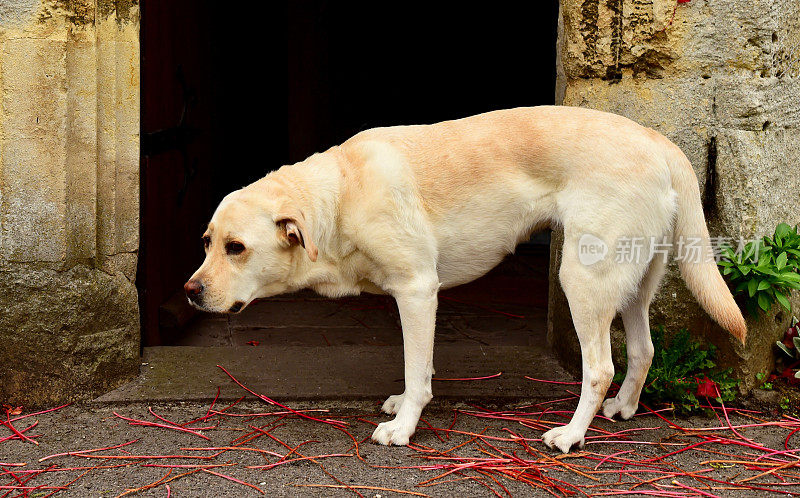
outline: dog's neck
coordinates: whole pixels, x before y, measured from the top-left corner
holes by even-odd
[[[284,168],[288,174],[283,178],[290,179],[294,187],[303,199],[303,210],[318,249],[318,259],[313,263],[306,254],[298,251],[292,261],[292,266],[288,281],[291,291],[310,288],[323,295],[332,296],[352,295],[359,292],[351,278],[346,278],[343,274],[343,261],[353,249],[342,239],[338,224],[340,195],[342,183],[341,161],[347,160],[337,146],[322,153],[316,154],[301,162]]]

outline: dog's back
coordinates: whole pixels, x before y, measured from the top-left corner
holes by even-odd
[[[660,151],[669,142],[658,134],[621,116],[579,108],[545,106],[504,110],[430,125],[399,126],[366,130],[344,143],[342,147],[355,162],[380,165],[384,170],[389,163],[406,170],[396,178],[411,178],[437,239],[440,280],[447,287],[470,281],[487,272],[535,230],[571,219],[583,218],[597,228],[608,224],[591,213],[599,199],[588,203],[574,197],[598,193],[610,207],[622,204],[626,213],[631,203],[648,204],[670,195],[669,169]],[[671,217],[670,212],[659,212],[652,216],[658,226],[644,231],[662,230]],[[618,221],[618,216],[607,211],[607,216]],[[584,224],[586,231],[597,231]]]

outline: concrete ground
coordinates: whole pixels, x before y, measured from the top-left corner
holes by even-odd
[[[733,426],[771,421],[769,425],[738,429],[751,447],[731,443],[736,437],[730,430],[716,429],[721,440],[681,451],[703,441],[700,427],[725,426],[727,421],[713,417],[675,420],[686,432],[647,412],[623,423],[596,418],[585,449],[564,457],[545,448],[539,440],[544,430],[567,421],[575,407],[579,388],[550,352],[545,341],[546,255],[534,251],[501,265],[494,273],[472,284],[441,293],[435,356],[434,402],[426,409],[411,448],[381,447],[367,442],[375,424],[390,419],[378,411],[385,397],[403,391],[401,334],[396,309],[390,298],[374,296],[328,301],[306,293],[262,301],[239,315],[225,317],[203,316],[189,325],[177,342],[182,346],[144,349],[140,378],[93,401],[16,421],[12,425],[30,435],[40,444],[4,439],[11,431],[0,427],[0,486],[28,486],[27,490],[4,488],[12,496],[104,496],[261,496],[332,496],[360,494],[364,496],[479,496],[654,493],[666,496],[738,496],[767,493],[800,494],[795,453],[772,455],[759,463],[750,462],[765,452],[756,445],[777,451],[797,446],[790,434],[800,423],[771,414],[733,413]],[[345,421],[345,430],[295,416],[258,414],[285,410],[250,396],[229,410],[224,408],[247,394],[216,365],[223,366],[247,387],[295,409],[315,410],[306,415]],[[176,430],[174,423],[205,429],[199,435]],[[283,455],[299,460],[267,468],[247,468],[280,462]],[[130,443],[125,446],[80,455],[74,452]],[[214,409],[228,414],[213,414],[207,410],[220,389]],[[195,424],[184,424],[208,413],[213,417]],[[39,462],[40,457],[73,452]],[[135,420],[174,427],[154,427]],[[484,380],[451,380],[487,376]]]
[[[0,443],[0,463],[25,463],[25,467],[2,467],[24,481],[33,469],[62,468],[73,469],[36,475],[25,485],[67,487],[55,496],[111,497],[164,480],[160,485],[129,494],[165,497],[261,496],[261,491],[190,466],[221,465],[208,470],[251,484],[270,496],[374,496],[406,496],[411,493],[435,496],[562,496],[562,492],[596,494],[686,492],[669,496],[702,496],[699,492],[687,492],[686,487],[703,490],[704,496],[745,496],[769,494],[800,494],[796,469],[783,469],[780,478],[768,475],[746,480],[777,467],[769,458],[762,464],[740,464],[765,453],[739,446],[709,444],[671,456],[665,456],[702,441],[694,433],[672,429],[655,416],[644,414],[624,423],[596,419],[585,449],[565,458],[541,445],[538,424],[564,424],[576,400],[554,401],[565,397],[564,386],[553,386],[550,401],[536,406],[521,402],[478,400],[486,409],[516,411],[514,419],[501,420],[479,417],[480,407],[450,399],[436,400],[425,412],[414,442],[415,448],[385,447],[366,442],[375,424],[389,418],[377,413],[380,400],[289,402],[296,409],[330,409],[307,414],[345,421],[349,432],[359,443],[359,459],[349,435],[321,422],[275,416],[219,417],[193,426],[216,426],[200,432],[211,439],[173,430],[131,424],[115,415],[159,423],[149,411],[178,424],[206,415],[209,404],[194,402],[89,404],[69,407],[15,424],[22,430],[35,420],[40,423],[26,434],[38,435],[39,446],[17,440]],[[766,427],[738,430],[756,443],[779,451],[792,427]],[[192,450],[188,448],[224,448],[233,446],[259,426],[269,433],[210,459],[191,458],[214,455],[222,450]],[[238,414],[283,411],[249,400],[227,411]],[[684,429],[726,425],[716,418],[675,419]],[[274,463],[301,444],[290,459],[323,455],[347,455],[295,461],[270,468],[254,469],[246,467]],[[473,466],[488,458],[513,456],[518,462],[499,461],[506,474]],[[37,460],[53,454],[114,446],[131,441],[137,442],[116,449]],[[730,421],[735,425],[753,423],[754,419],[735,414]],[[518,472],[527,471],[536,488],[514,478]],[[453,469],[453,465],[468,465],[460,470],[423,485],[427,481]],[[42,498],[54,488],[33,489],[29,496]],[[755,490],[723,483],[743,480]],[[0,484],[15,485],[10,475],[3,475]],[[712,433],[731,437],[731,431],[717,430]],[[689,476],[688,471],[720,482]],[[222,390],[241,392],[229,383]],[[119,466],[87,470],[88,466]],[[512,433],[529,441],[512,440]],[[654,485],[641,482],[660,478]],[[171,469],[163,465],[189,466]]]

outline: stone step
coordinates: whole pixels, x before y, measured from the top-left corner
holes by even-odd
[[[373,399],[380,402],[389,395],[403,392],[403,351],[400,345],[374,346],[310,346],[187,347],[149,347],[144,349],[140,375],[138,379],[96,399],[94,403],[186,401],[203,401],[212,399],[221,386],[221,400],[236,399],[246,393],[228,378],[216,365],[222,365],[248,387],[277,400],[308,400]],[[436,378],[466,378],[492,375],[502,371],[501,377],[485,380],[463,381],[433,381],[434,397],[469,398],[514,398],[534,401],[552,399],[555,391],[563,392],[563,387],[527,380],[524,375],[547,380],[570,381],[576,380],[559,365],[554,355],[543,346],[488,346],[477,344],[440,344],[435,351]]]

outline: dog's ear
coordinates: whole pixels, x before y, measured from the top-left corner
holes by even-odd
[[[275,222],[279,227],[282,236],[284,236],[290,245],[299,245],[304,247],[311,261],[316,262],[318,255],[318,249],[314,243],[312,235],[302,212],[298,210],[293,211],[283,211],[275,216]]]

